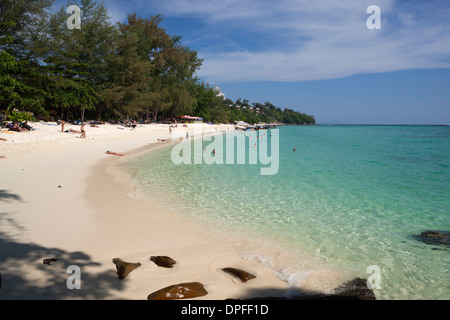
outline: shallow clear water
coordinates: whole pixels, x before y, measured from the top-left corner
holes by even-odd
[[[260,261],[270,260],[268,247],[272,246],[304,254],[310,261],[302,265],[280,260],[276,268],[285,270],[283,277],[289,278],[286,272],[300,276],[294,281],[297,285],[307,273],[305,269],[317,262],[366,278],[371,275],[366,269],[373,264],[380,268],[380,289],[374,290],[378,299],[450,299],[450,278],[449,274],[450,248],[425,244],[411,237],[425,230],[450,230],[450,127],[412,126],[291,126],[279,128],[279,170],[277,175],[260,175],[261,164],[224,165],[190,164],[175,165],[171,159],[172,146],[153,151],[128,164],[137,182],[142,186],[142,190],[183,210],[195,220],[207,224],[216,230],[228,233],[234,237],[260,239],[260,247],[253,248],[252,256],[260,254]],[[257,138],[248,139],[247,149],[253,148]],[[226,147],[215,155],[226,157]],[[202,150],[211,142],[205,142]]]

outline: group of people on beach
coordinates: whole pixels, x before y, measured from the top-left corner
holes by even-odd
[[[65,123],[63,119],[61,122],[61,132],[66,132],[81,133],[80,139],[81,138],[86,138],[86,132],[84,128],[86,124],[82,123],[81,126],[80,131],[78,131],[70,129],[66,131],[64,131],[64,129]],[[124,154],[122,154],[107,150],[105,153],[107,154],[119,156],[124,156]]]
[[[4,130],[9,129],[6,131],[2,131],[5,133],[9,133],[9,131],[19,132],[25,132],[35,130],[28,124],[28,120],[24,122],[14,122],[10,123],[4,122],[0,122],[0,127],[6,129]],[[4,138],[0,138],[0,141],[8,141],[8,140]],[[0,159],[6,159],[6,157],[2,155],[0,155]]]
[[[28,123],[26,120],[25,122],[21,122],[5,123],[0,126],[7,128],[9,130],[7,131],[23,132],[30,131],[34,130]]]
[[[61,122],[61,132],[66,132],[77,133],[81,134],[80,138],[86,138],[86,132],[84,128],[85,126],[85,124],[83,122],[81,125],[80,131],[75,130],[71,129],[64,131],[65,123],[65,122],[63,119]]]

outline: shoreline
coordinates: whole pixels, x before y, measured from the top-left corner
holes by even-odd
[[[2,222],[0,232],[0,270],[2,277],[1,299],[146,299],[147,295],[162,288],[179,282],[198,281],[203,282],[209,294],[201,299],[250,298],[252,291],[275,294],[286,289],[286,283],[281,281],[259,263],[242,260],[231,246],[205,235],[199,226],[195,226],[174,213],[151,211],[141,214],[150,207],[142,203],[143,199],[129,199],[129,192],[122,192],[122,187],[129,187],[108,172],[109,164],[123,159],[104,154],[106,149],[131,155],[133,150],[145,150],[150,145],[157,146],[157,139],[168,139],[167,125],[149,125],[143,132],[119,133],[113,127],[94,129],[87,130],[87,139],[78,139],[59,132],[57,126],[47,128],[42,124],[34,124],[38,131],[11,135],[7,143],[1,145],[0,153],[7,156],[0,163],[3,178],[0,187],[0,198],[3,208],[0,218]],[[142,266],[122,280],[118,280],[115,265],[111,262],[115,257],[131,262],[141,262]],[[222,272],[223,267],[241,267],[256,274],[257,278],[247,283],[239,283]],[[65,284],[69,276],[66,268],[71,265],[80,266],[82,283],[81,290],[69,290]],[[158,268],[149,258],[153,255],[170,255],[179,263],[172,269]],[[54,257],[59,260],[51,265],[43,265],[42,260]],[[276,292],[265,292],[266,288],[277,288]]]
[[[174,194],[167,195],[163,200],[151,198],[155,189],[150,188],[150,191],[132,176],[126,165],[130,158],[114,161],[113,168],[105,168],[109,172],[110,178],[115,177],[115,181],[120,181],[118,188],[127,188],[128,199],[142,204],[156,205],[157,210],[164,211],[178,222],[181,221],[191,229],[199,232],[204,240],[218,245],[222,244],[226,246],[225,251],[221,260],[225,262],[222,266],[217,265],[216,272],[219,277],[224,275],[219,269],[226,267],[226,254],[230,261],[235,261],[234,267],[249,271],[258,270],[256,274],[264,276],[259,288],[255,287],[249,296],[241,294],[231,298],[236,299],[243,299],[259,297],[272,297],[283,298],[306,295],[323,294],[333,295],[338,287],[357,278],[356,273],[338,269],[311,259],[303,250],[295,249],[288,243],[279,244],[277,239],[254,233],[242,230],[238,231],[229,227],[224,228],[215,226],[211,221],[204,221],[195,217],[195,212],[184,207],[178,195]],[[160,147],[164,149],[168,145],[160,145],[148,150],[138,150],[134,156],[139,157],[151,156],[151,152]],[[225,293],[221,296],[212,299],[225,299],[231,297]],[[169,210],[163,201],[167,201],[170,208]],[[249,289],[253,288],[246,283],[245,286]],[[212,252],[214,252],[214,248],[206,248]],[[157,201],[152,203],[152,199]]]
[[[0,155],[5,154],[6,158],[0,159],[0,274],[0,300],[25,299],[69,300],[73,299],[96,300],[121,299],[142,300],[153,291],[181,282],[198,281],[204,283],[209,294],[197,300],[243,299],[261,297],[297,298],[303,294],[326,293],[331,289],[337,289],[334,268],[321,268],[328,260],[318,264],[304,256],[299,246],[298,259],[287,264],[292,268],[281,274],[277,258],[291,258],[289,243],[271,247],[270,239],[262,234],[263,240],[269,240],[256,248],[250,247],[258,240],[246,228],[240,243],[233,237],[238,229],[221,224],[198,223],[195,207],[185,206],[181,199],[166,197],[161,191],[171,191],[160,184],[147,188],[125,174],[128,161],[147,153],[169,145],[157,141],[168,137],[168,126],[152,125],[134,130],[118,130],[114,125],[88,131],[88,139],[81,139],[57,131],[56,124],[50,129],[42,124],[36,124],[37,131],[7,135],[2,132],[0,138],[9,138],[0,142]],[[118,280],[113,258],[141,264],[127,279]],[[258,278],[244,284],[221,271],[225,267],[235,267],[254,273]],[[82,290],[69,290],[65,283],[69,279],[68,266],[80,266],[82,279]],[[156,255],[169,255],[178,262],[173,269],[158,268],[149,258]],[[386,257],[413,257],[414,250],[403,250],[403,241]],[[424,283],[422,287],[410,282],[411,293],[401,292],[409,298],[422,298],[421,292],[415,293],[415,288],[424,288],[431,297],[435,296]],[[105,154],[106,149],[126,154],[121,158]],[[348,268],[357,271],[357,277],[364,277],[365,265],[360,269]],[[388,294],[397,298],[396,287],[390,285]],[[42,259],[57,258],[55,263],[46,266]],[[408,246],[420,247],[412,237]],[[425,247],[417,251],[428,255],[429,248]],[[161,199],[152,199],[152,191],[155,196],[161,195]],[[205,126],[214,134],[214,127]],[[429,256],[443,253],[433,251]],[[170,178],[176,183],[184,181]],[[383,279],[387,285],[391,278]],[[345,281],[355,278],[351,275]]]
[[[101,256],[106,266],[110,261],[112,252],[123,260],[131,262],[138,262],[143,265],[131,274],[129,281],[130,291],[137,294],[130,299],[142,299],[152,292],[176,283],[197,281],[204,284],[209,294],[199,299],[204,300],[245,299],[257,296],[285,296],[287,291],[287,283],[282,281],[260,263],[242,259],[232,244],[226,242],[222,237],[213,235],[201,225],[195,223],[182,213],[170,208],[157,200],[136,195],[135,185],[128,175],[116,166],[129,160],[125,158],[108,161],[107,165],[100,164],[92,169],[96,174],[96,184],[108,185],[108,189],[100,191],[94,183],[87,187],[87,199],[97,213],[98,223],[106,220],[109,216],[108,212],[115,211],[127,212],[127,215],[116,215],[109,219],[111,224],[120,225],[123,231],[117,237],[116,230],[103,228],[102,233],[95,238],[109,238],[110,253]],[[245,270],[256,275],[256,279],[244,284],[220,271],[226,267],[232,267]],[[150,260],[150,256],[168,256],[178,261],[173,269],[158,268]],[[153,152],[153,148],[144,152]],[[110,201],[114,194],[114,202]]]
[[[0,154],[7,154],[6,159],[0,159],[0,168],[3,178],[0,184],[0,202],[3,208],[0,212],[0,271],[3,281],[0,290],[0,300],[22,299],[73,300],[145,300],[149,294],[167,286],[196,281],[203,283],[209,294],[193,300],[247,299],[261,297],[273,297],[282,299],[301,294],[332,294],[337,287],[354,277],[341,275],[335,270],[318,267],[311,270],[301,258],[291,261],[288,268],[281,268],[278,259],[291,257],[284,247],[264,247],[262,257],[260,247],[250,235],[239,238],[192,218],[178,206],[155,199],[144,193],[125,169],[126,162],[177,142],[172,140],[167,125],[144,125],[134,130],[108,125],[87,130],[87,139],[78,139],[76,135],[61,133],[56,125],[36,124],[37,131],[18,134],[0,146]],[[125,279],[120,280],[113,262],[115,258],[142,264]],[[79,266],[82,281],[80,290],[69,290],[66,284],[69,266]],[[221,268],[237,268],[253,274],[257,277],[245,283],[225,273]],[[160,268],[149,259],[153,256],[169,256],[177,262],[173,269]],[[231,125],[214,126],[201,123],[204,135],[220,134],[231,129]],[[195,125],[176,128],[176,137],[184,137],[186,130],[194,140]],[[126,155],[122,157],[104,154],[107,149]],[[44,266],[43,259],[57,258],[54,264]],[[308,270],[297,278],[296,272],[305,265]]]

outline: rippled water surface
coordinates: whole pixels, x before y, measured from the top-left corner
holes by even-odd
[[[261,239],[260,254],[267,262],[268,243],[280,248],[301,252],[310,258],[310,264],[321,263],[354,273],[362,277],[368,277],[367,268],[373,264],[380,268],[380,289],[374,291],[379,299],[450,299],[450,278],[449,273],[450,251],[448,247],[425,244],[412,237],[426,230],[450,230],[450,127],[416,126],[291,126],[279,128],[279,169],[276,175],[260,175],[262,164],[231,164],[214,165],[174,164],[171,158],[172,145],[153,151],[127,164],[143,192],[167,201],[193,218],[233,237]],[[253,148],[259,149],[262,137],[269,140],[269,147],[272,137],[269,131],[258,137],[246,138],[246,155]],[[295,270],[296,266],[286,265],[285,270],[305,276],[305,270]],[[226,148],[217,150],[216,156],[222,156],[226,164]],[[201,151],[212,142],[205,141]],[[224,146],[227,139],[223,136]]]

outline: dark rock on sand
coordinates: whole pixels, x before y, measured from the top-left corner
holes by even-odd
[[[137,268],[141,266],[141,263],[132,263],[126,262],[122,260],[119,258],[115,258],[111,261],[116,265],[117,272],[119,279],[123,279],[127,277],[129,274],[131,272]]]
[[[57,261],[57,259],[55,258],[51,258],[49,259],[43,259],[43,264],[46,265],[50,265],[52,263]]]
[[[244,283],[257,277],[247,272],[239,269],[233,268],[227,267],[229,268],[223,268],[222,270],[225,272],[230,274],[239,279]]]
[[[418,240],[428,244],[439,245],[450,246],[450,231],[428,230],[430,231],[425,231],[423,232],[419,235],[414,235],[413,237]]]
[[[169,257],[165,256],[152,256],[151,255],[150,260],[154,262],[157,266],[167,268],[173,268],[174,264],[176,264],[176,261],[173,259]]]
[[[166,287],[150,294],[147,298],[149,300],[166,300],[189,299],[204,296],[208,294],[207,290],[205,289],[203,284],[198,282],[192,282],[188,283],[182,283]]]

